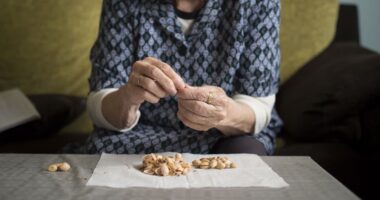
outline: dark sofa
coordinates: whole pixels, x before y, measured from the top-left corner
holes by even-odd
[[[379,177],[380,127],[380,55],[359,45],[358,12],[356,6],[350,5],[341,5],[335,40],[326,50],[307,64],[285,83],[281,87],[277,99],[276,106],[285,123],[284,128],[280,136],[286,143],[276,150],[276,155],[309,156],[360,197],[364,199],[376,199],[375,193],[378,185],[376,181]]]

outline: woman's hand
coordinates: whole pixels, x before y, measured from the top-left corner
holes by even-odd
[[[216,128],[221,131],[225,135],[236,135],[250,133],[253,131],[255,120],[255,115],[251,108],[245,104],[239,103],[228,97],[223,89],[219,87],[211,86],[194,87],[186,86],[186,88],[178,93],[178,110],[177,117],[187,126],[195,130],[202,131],[206,131],[212,128]]]
[[[196,87],[186,86],[185,89],[178,93],[178,107],[179,107],[177,115],[180,120],[187,126],[195,130],[202,131],[206,131],[212,128],[214,128],[222,124],[226,119],[228,115],[231,104],[232,99],[228,97],[222,88],[213,86],[208,86]]]
[[[182,78],[167,64],[155,58],[148,57],[144,59],[136,62],[133,65],[132,71],[130,75],[128,83],[125,86],[121,87],[121,92],[125,98],[126,102],[128,102],[133,105],[139,105],[145,101],[152,103],[158,103],[159,100],[170,95],[176,95],[178,90],[184,89],[185,84]]]
[[[145,101],[152,103],[158,103],[159,100],[170,95],[174,95],[185,87],[185,84],[181,77],[167,64],[155,58],[149,57],[142,60],[136,61],[133,65],[132,71],[129,77],[129,81],[117,91],[106,96],[102,102],[102,112],[107,121],[117,128],[122,129],[130,126],[135,120],[137,111],[142,103]]]

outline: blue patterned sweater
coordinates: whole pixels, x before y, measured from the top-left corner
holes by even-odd
[[[198,15],[189,33],[185,36],[182,32],[180,24],[177,20],[175,10],[171,0],[104,0],[99,33],[98,37],[91,51],[92,71],[89,81],[91,92],[106,88],[118,88],[126,83],[131,72],[131,67],[134,62],[149,56],[155,57],[171,65],[174,69],[189,85],[200,86],[204,84],[222,87],[228,95],[232,96],[237,93],[258,97],[273,95],[278,92],[280,55],[279,42],[279,30],[280,0],[208,0]],[[199,153],[208,153],[213,146],[223,136],[217,129],[212,129],[205,133],[193,130],[184,126],[176,117],[177,107],[176,97],[168,97],[155,104],[143,103],[140,109],[142,114],[138,125],[130,131],[122,133],[95,127],[85,146],[87,153],[145,153],[169,151]],[[268,126],[257,135],[250,134],[264,144],[268,154],[273,153],[275,146],[275,138],[283,124],[274,109],[271,120]]]

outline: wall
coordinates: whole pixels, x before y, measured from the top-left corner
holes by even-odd
[[[368,48],[380,53],[380,0],[339,0],[344,4],[353,4],[358,5],[359,10],[360,22],[359,20],[360,26],[360,38],[362,45]]]

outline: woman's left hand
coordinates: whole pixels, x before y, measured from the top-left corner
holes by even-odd
[[[234,103],[232,99],[226,95],[225,91],[221,87],[209,86],[196,87],[186,86],[185,89],[177,93],[178,97],[178,101],[179,107],[177,115],[180,120],[187,126],[195,130],[202,131],[206,131],[212,128],[215,128],[223,125],[227,118],[231,105]]]

